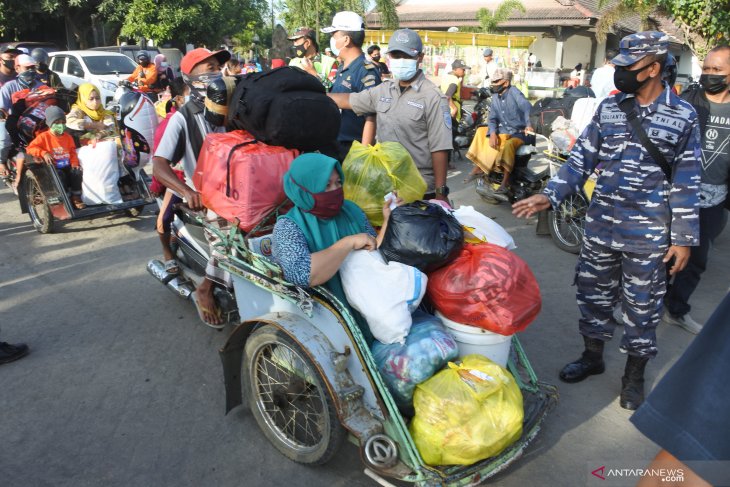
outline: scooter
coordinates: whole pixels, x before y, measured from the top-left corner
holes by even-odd
[[[185,300],[193,301],[193,293],[198,286],[205,278],[207,265],[209,257],[209,243],[205,236],[204,223],[204,213],[193,211],[183,204],[175,206],[175,217],[171,226],[171,246],[180,271],[176,274],[166,273],[164,263],[156,259],[150,260],[147,265],[148,272],[175,294]],[[229,289],[217,283],[214,286],[213,295],[225,323],[236,323],[240,320],[235,296]],[[271,247],[271,241],[269,236],[267,240],[259,239],[259,249],[265,249],[270,255]]]
[[[471,98],[476,100],[476,104],[463,103],[461,109],[461,119],[456,131],[454,138],[454,150],[461,158],[461,149],[468,148],[471,144],[478,128],[486,125],[489,112],[491,105],[491,94],[487,88],[479,88]]]

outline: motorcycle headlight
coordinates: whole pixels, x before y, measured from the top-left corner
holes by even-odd
[[[102,88],[108,91],[115,91],[117,88],[117,84],[113,83],[114,82],[104,81],[103,80],[99,82]]]

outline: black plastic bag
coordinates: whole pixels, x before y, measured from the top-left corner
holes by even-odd
[[[449,263],[458,256],[463,246],[464,240],[463,228],[452,214],[448,213],[438,205],[424,201],[418,201],[396,208],[392,211],[380,250],[386,261],[395,261],[415,267],[424,272],[431,272]]]

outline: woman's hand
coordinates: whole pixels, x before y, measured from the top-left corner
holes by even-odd
[[[352,250],[374,250],[377,248],[376,239],[372,236],[366,233],[361,233],[345,237],[350,245]]]
[[[392,211],[390,206],[392,199],[388,199],[390,200],[385,201],[382,209],[383,219],[384,224],[388,221]],[[398,196],[397,191],[393,191],[392,194],[395,199],[396,206],[401,206],[404,202],[404,200]]]

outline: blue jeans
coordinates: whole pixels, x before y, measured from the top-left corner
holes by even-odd
[[[701,276],[706,268],[710,249],[714,240],[721,234],[727,222],[727,216],[723,204],[712,207],[700,209],[700,239],[699,246],[691,247],[690,257],[687,266],[675,276],[673,282],[669,285],[664,301],[665,307],[672,316],[681,317],[690,312],[691,307],[688,302],[700,281]]]

